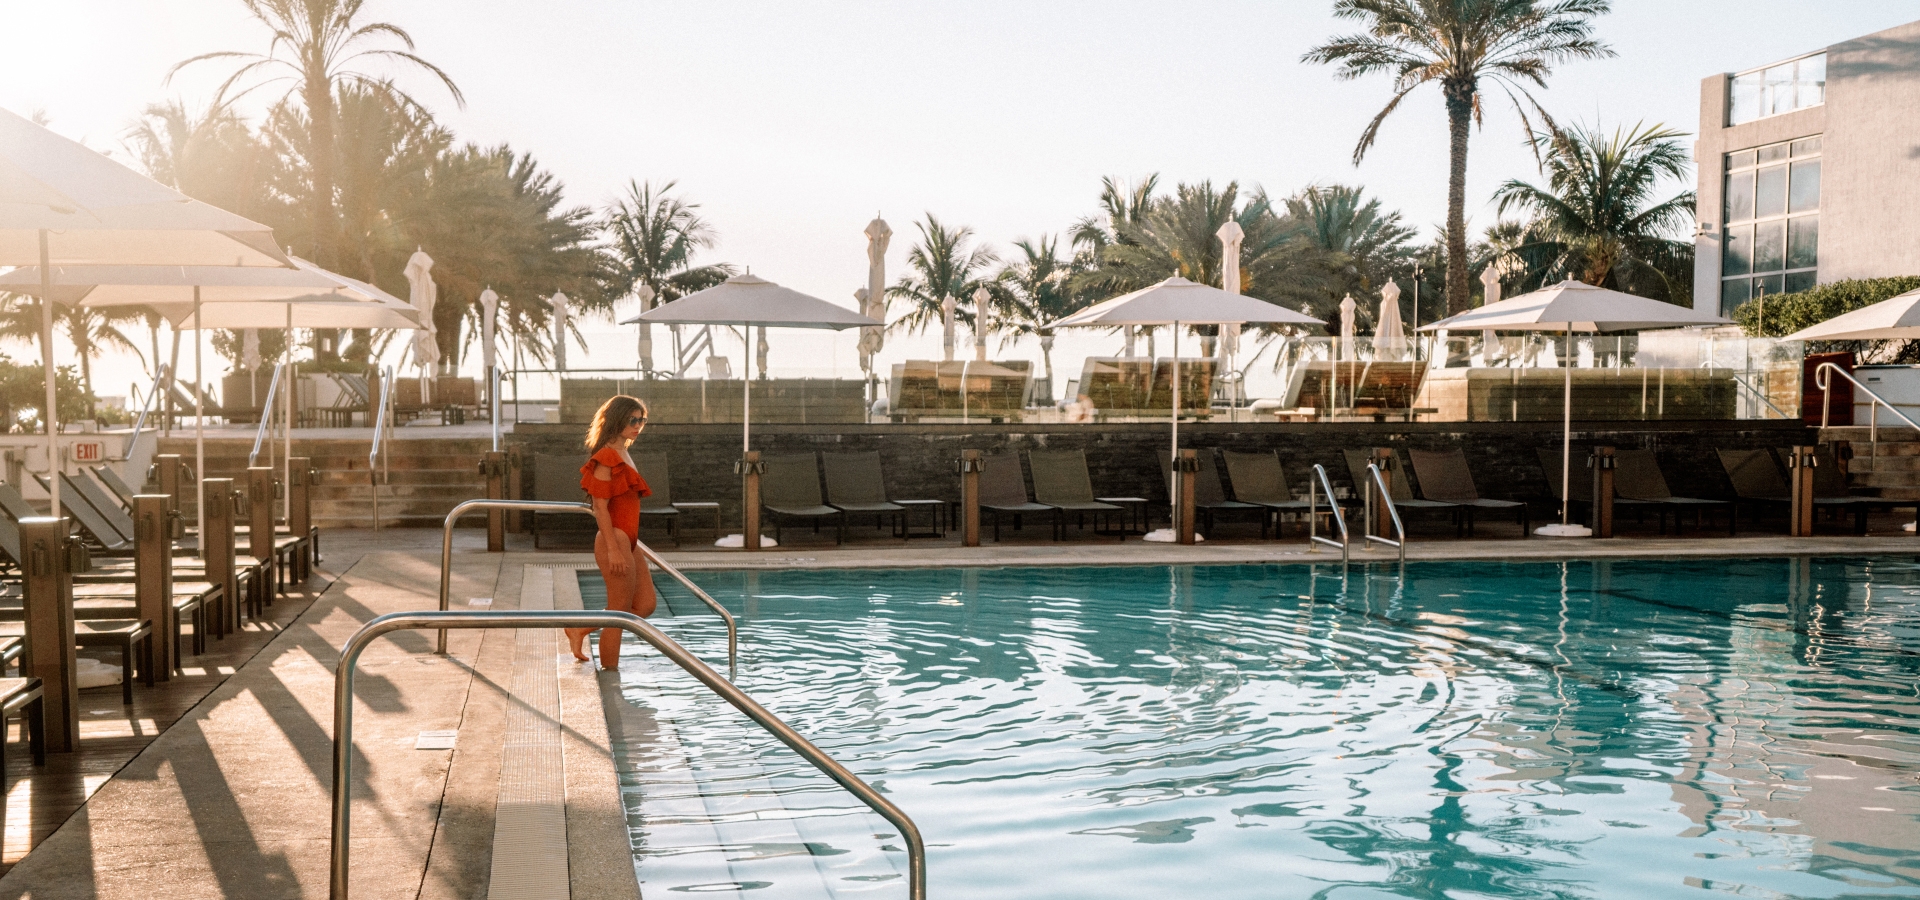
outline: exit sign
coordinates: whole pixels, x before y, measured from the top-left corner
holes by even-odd
[[[73,459],[78,462],[100,462],[104,460],[104,444],[100,441],[80,441],[70,445]]]

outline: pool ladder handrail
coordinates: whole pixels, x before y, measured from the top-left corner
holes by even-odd
[[[1366,491],[1365,508],[1365,541],[1382,543],[1397,548],[1400,562],[1404,564],[1406,557],[1406,536],[1402,522],[1378,464],[1368,463],[1368,477],[1376,488],[1392,524],[1394,538],[1383,537],[1374,534],[1373,491]]]
[[[1822,362],[1816,368],[1814,375],[1815,384],[1823,394],[1821,424],[1823,430],[1829,427],[1831,400],[1831,375],[1837,374],[1854,385],[1855,389],[1865,394],[1874,401],[1869,407],[1869,429],[1870,453],[1877,456],[1878,408],[1885,405],[1891,413],[1911,428],[1920,431],[1920,425],[1897,409],[1894,404],[1884,399],[1832,362]]]
[[[876,790],[645,620],[628,612],[569,610],[565,611],[425,611],[391,613],[374,618],[346,641],[336,667],[334,722],[330,896],[334,900],[349,900],[352,765],[353,681],[357,658],[374,639],[396,630],[452,629],[587,628],[620,628],[639,637],[842,786],[898,830],[908,852],[910,900],[926,900],[925,843],[913,820]]]
[[[450,608],[450,572],[452,556],[452,538],[455,522],[465,512],[477,509],[496,509],[513,511],[579,513],[593,515],[592,506],[586,502],[476,499],[459,503],[446,517],[443,524],[443,548],[440,573],[439,610],[446,613]],[[647,558],[680,583],[723,619],[727,630],[729,670],[730,675],[737,673],[737,624],[733,616],[717,601],[644,543],[636,540],[638,547]],[[445,628],[438,632],[437,653],[447,654],[447,634]]]
[[[1326,471],[1322,465],[1316,463],[1313,467],[1314,476],[1309,482],[1309,542],[1308,552],[1317,552],[1319,545],[1337,547],[1341,552],[1343,566],[1350,561],[1350,535],[1339,502],[1335,497]],[[1323,489],[1327,497],[1333,520],[1339,529],[1340,541],[1317,536],[1317,492]]]

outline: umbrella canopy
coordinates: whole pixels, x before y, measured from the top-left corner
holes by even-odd
[[[1240,265],[1241,252],[1245,234],[1243,229],[1238,222],[1230,220],[1215,232],[1222,244],[1222,289],[1227,293],[1239,295],[1242,287]],[[1239,351],[1240,324],[1228,323],[1220,327],[1221,351],[1223,355],[1233,355]]]
[[[438,363],[440,357],[432,316],[437,297],[437,286],[430,275],[434,260],[422,251],[418,250],[409,259],[402,273],[410,285],[409,303],[417,310],[420,329],[414,337],[413,348],[417,364],[426,369]],[[424,379],[421,390],[426,390]]]
[[[1407,353],[1407,339],[1398,304],[1401,292],[1396,283],[1390,281],[1382,288],[1380,310],[1376,323],[1374,343],[1375,359],[1386,361],[1403,361]]]
[[[334,295],[311,295],[303,297],[248,303],[230,302],[201,304],[197,326],[192,304],[159,304],[152,307],[176,329],[311,328],[375,328],[405,330],[421,330],[418,311],[402,301],[389,297],[367,300],[352,300]]]
[[[496,322],[499,297],[490,287],[483,290],[478,299],[482,310],[481,333],[481,344],[483,367],[489,380],[489,390],[491,390],[491,375],[496,363]]]
[[[203,303],[252,302],[331,294],[358,300],[387,295],[360,282],[333,273],[296,257],[288,257],[291,268],[244,267],[211,265],[178,266],[144,265],[54,265],[49,270],[52,297],[56,303],[87,306],[158,306],[170,304],[191,304],[197,296]],[[36,293],[42,277],[38,266],[22,266],[0,275],[0,290]]]
[[[1784,340],[1863,340],[1908,339],[1920,336],[1920,290],[1913,290],[1863,308],[1848,312],[1789,335]]]
[[[1729,319],[1680,306],[1569,280],[1521,296],[1493,303],[1420,327],[1421,331],[1484,329],[1504,331],[1574,331],[1587,332],[1630,331],[1698,325],[1731,324]]]
[[[1321,321],[1269,302],[1232,293],[1175,276],[1152,286],[1104,301],[1056,321],[1050,327],[1195,325],[1260,323],[1273,324],[1324,325]]]
[[[862,315],[884,322],[886,304],[885,255],[893,232],[888,224],[877,216],[863,230],[868,239],[867,253],[869,261],[868,282],[858,298]],[[873,359],[882,349],[884,341],[883,328],[869,327],[862,331],[859,346],[863,369],[871,372]]]
[[[1358,306],[1349,293],[1343,299],[1339,305],[1339,359],[1350,360],[1356,358],[1354,343],[1355,339],[1355,316]]]

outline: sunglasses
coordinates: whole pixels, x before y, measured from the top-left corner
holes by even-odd
[[[637,425],[643,425],[647,423],[648,419],[645,415],[631,416],[627,421],[627,426],[630,427]]]

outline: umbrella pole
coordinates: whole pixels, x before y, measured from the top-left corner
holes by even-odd
[[[1178,436],[1179,406],[1181,398],[1179,345],[1180,324],[1176,321],[1173,325],[1172,344],[1172,378],[1171,393],[1172,409],[1170,467],[1173,473],[1170,519],[1176,539],[1183,533],[1182,510],[1182,482],[1185,476],[1180,467]]]
[[[52,341],[53,327],[50,261],[47,229],[40,229],[38,233],[39,264],[41,280],[43,373],[45,377],[46,415],[42,418],[46,430],[50,493],[50,516],[57,518],[61,515],[60,477],[61,469],[57,445],[58,425],[56,387],[57,377],[54,368]]]
[[[196,426],[195,430],[196,466],[194,477],[196,492],[196,520],[198,528],[196,546],[203,554],[206,546],[204,477],[206,473],[204,438],[204,415],[202,359],[201,289],[197,284],[194,288],[193,314],[195,341],[193,346],[195,371],[194,394]]]
[[[1564,391],[1563,396],[1563,445],[1562,526],[1568,525],[1570,520],[1570,468],[1571,446],[1571,358],[1563,360]],[[1563,348],[1563,356],[1571,356],[1564,352],[1571,349],[1570,326],[1565,333],[1566,346]],[[1594,501],[1599,502],[1597,496]]]
[[[282,486],[292,485],[291,474],[292,430],[294,424],[295,404],[294,398],[295,374],[291,359],[292,315],[292,306],[289,302],[286,307],[286,325],[283,343],[283,357],[288,385],[285,408],[286,412],[285,425],[285,451],[283,455],[283,467]],[[284,489],[283,516],[291,524],[291,489]]]

